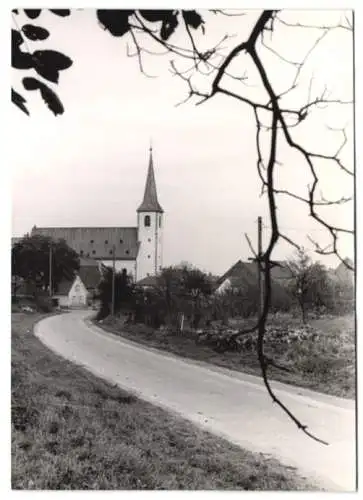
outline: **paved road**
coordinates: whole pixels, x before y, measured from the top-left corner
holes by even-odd
[[[37,324],[35,332],[39,339],[53,350],[66,358],[84,366],[97,375],[130,390],[145,399],[175,412],[213,432],[223,436],[235,443],[251,450],[273,455],[287,465],[298,467],[301,473],[319,481],[321,485],[333,491],[355,491],[355,407],[353,401],[333,397],[279,383],[273,383],[277,393],[282,399],[315,434],[329,442],[330,446],[323,446],[306,437],[285,415],[279,408],[273,405],[259,378],[164,354],[104,332],[87,321],[88,311],[78,311],[48,318]]]

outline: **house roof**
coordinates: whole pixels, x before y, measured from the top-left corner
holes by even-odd
[[[248,265],[239,260],[229,269],[227,271],[224,275],[219,278],[217,282],[217,286],[219,286],[227,279],[233,278],[237,278],[242,279],[244,283],[249,284],[255,284],[257,276],[249,269]]]
[[[156,276],[148,276],[140,280],[136,283],[137,286],[146,287],[154,287],[158,286],[158,277]]]
[[[161,206],[158,201],[154,171],[153,162],[152,152],[152,148],[150,148],[150,152],[148,172],[146,181],[143,201],[137,210],[137,212],[158,212],[163,213],[163,210]]]
[[[112,260],[113,245],[115,245],[115,260],[135,260],[138,252],[138,231],[136,227],[48,227],[38,228],[34,226],[31,235],[35,234],[48,236],[54,239],[64,239],[69,247],[73,248],[81,257],[106,260]]]
[[[338,266],[335,271],[335,273],[337,277],[340,281],[351,283],[354,281],[354,271],[346,267],[346,266],[342,261]],[[347,258],[345,260],[346,264],[350,265],[351,267],[355,266],[351,259]]]
[[[96,260],[95,259],[82,257],[81,259],[80,257],[80,266],[83,267],[83,266],[90,267],[95,267],[99,268],[100,263]]]
[[[70,281],[71,280],[62,280],[58,285],[57,292],[56,290],[55,295],[68,295],[72,286],[74,282],[74,280]]]
[[[246,286],[256,286],[258,283],[258,267],[256,262],[243,262],[239,260],[217,281],[217,288],[228,279],[232,288],[242,288]],[[280,266],[276,266],[271,269],[271,277],[275,286],[283,280],[289,279],[292,277],[291,272],[284,262],[279,262]]]
[[[291,271],[287,265],[284,261],[277,261],[278,265],[271,268],[271,278],[275,280],[287,280],[292,278],[293,276]],[[253,273],[257,276],[258,274],[258,266],[256,262],[249,262],[244,264],[250,269],[250,271]]]
[[[81,280],[87,289],[96,289],[100,282],[102,277],[102,273],[100,271],[98,267],[92,266],[81,266],[78,273]]]

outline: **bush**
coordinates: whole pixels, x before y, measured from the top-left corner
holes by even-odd
[[[52,299],[48,297],[38,297],[36,298],[35,299],[35,305],[38,311],[45,313],[48,313],[53,311]]]

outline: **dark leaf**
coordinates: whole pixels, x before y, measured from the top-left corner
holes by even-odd
[[[164,21],[168,19],[173,15],[173,11],[171,10],[139,10],[139,11],[143,18],[150,22],[155,22]]]
[[[31,25],[32,24],[27,24],[22,27],[23,34],[24,33],[25,34],[27,38],[33,41],[46,40],[44,39],[48,38],[50,33],[45,29],[39,26]]]
[[[55,83],[58,83],[59,77],[59,71],[69,68],[73,63],[71,59],[63,54],[56,51],[50,50],[45,50],[43,51],[35,51],[33,54],[33,59],[34,67],[38,74],[44,78]]]
[[[20,32],[16,30],[12,29],[11,31],[12,37],[12,49],[14,49],[14,47],[18,47],[19,46],[23,43],[23,39]]]
[[[20,69],[22,70],[29,69],[33,67],[33,62],[32,57],[29,53],[24,53],[17,49],[12,51],[12,67],[16,69]]]
[[[24,103],[26,103],[26,100],[18,93],[12,88],[11,91],[11,99],[13,103],[19,107],[22,111],[28,115],[29,115],[29,113]]]
[[[23,43],[23,39],[19,31],[12,29],[12,46],[11,59],[12,67],[16,69],[29,69],[33,67],[32,56],[28,53],[22,52],[19,47]]]
[[[59,81],[59,71],[53,67],[47,67],[36,62],[34,62],[34,68],[38,74],[47,80],[52,81],[50,82],[58,83]]]
[[[30,19],[34,19],[38,17],[40,15],[41,11],[41,9],[24,9],[24,11],[26,14]]]
[[[204,22],[202,18],[199,13],[194,10],[183,10],[182,12],[184,20],[190,26],[195,29],[199,28],[202,24],[202,29],[204,28],[203,26]]]
[[[51,50],[42,50],[38,51],[34,51],[33,55],[41,64],[48,65],[52,65],[59,70],[63,70],[69,68],[73,63],[72,59],[65,55],[59,52]]]
[[[99,21],[104,27],[107,30],[114,36],[122,36],[129,31],[129,21],[128,23],[129,16],[135,12],[132,10],[114,10],[110,9],[108,10],[97,10],[97,16]]]
[[[174,32],[178,24],[177,14],[176,13],[171,16],[163,20],[160,32],[160,35],[163,40],[168,40],[169,38]]]
[[[31,77],[27,77],[23,78],[23,85],[26,90],[35,90],[39,89],[39,85],[41,82],[35,78]]]
[[[71,12],[70,9],[48,9],[54,14],[63,17],[69,16]]]
[[[39,90],[44,101],[47,105],[50,110],[55,114],[53,115],[63,114],[64,108],[60,100],[56,94],[46,85],[35,78],[31,77],[27,77],[22,80],[25,90],[35,90],[39,89]]]

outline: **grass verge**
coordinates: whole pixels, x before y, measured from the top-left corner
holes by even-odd
[[[315,390],[323,393],[346,398],[355,398],[355,330],[354,319],[351,315],[346,317],[324,318],[310,320],[310,326],[319,334],[309,339],[289,344],[279,343],[266,343],[266,354],[279,364],[288,368],[288,372],[272,367],[268,369],[270,378],[286,383]],[[208,345],[196,342],[195,334],[175,334],[169,331],[156,330],[141,324],[124,326],[123,321],[118,319],[108,318],[101,324],[95,323],[99,326],[110,332],[148,346],[167,351],[180,356],[206,362],[234,370],[260,376],[261,374],[255,349],[243,349],[239,352],[233,351],[218,352]],[[292,331],[302,327],[300,321],[287,316],[279,319],[270,319],[269,327],[279,326],[288,324]],[[246,325],[239,325],[241,328],[251,326],[250,322]]]
[[[295,469],[282,466],[278,461],[239,448],[194,426],[190,423],[138,399],[122,390],[105,382],[50,351],[32,333],[33,324],[41,318],[40,314],[29,315],[17,313],[12,318],[12,489],[19,489],[190,489],[286,490],[309,490],[317,488],[296,473]]]

